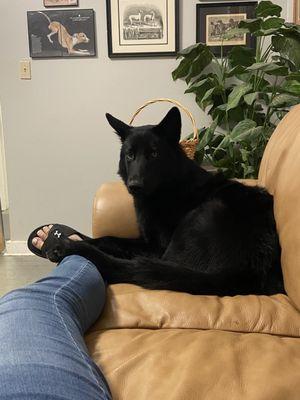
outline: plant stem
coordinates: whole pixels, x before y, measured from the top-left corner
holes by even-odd
[[[272,115],[272,113],[270,116],[270,112],[272,107],[270,105],[274,99],[277,93],[276,86],[277,88],[278,76],[276,76],[275,83],[273,87],[272,93],[269,104],[268,105],[267,111],[266,113],[264,125],[263,124],[264,128],[265,129],[267,125],[270,125],[270,119]]]

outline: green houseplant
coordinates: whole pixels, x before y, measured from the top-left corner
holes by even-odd
[[[269,1],[261,1],[256,8],[256,18],[241,21],[238,28],[231,29],[224,35],[223,40],[231,38],[238,34],[247,33],[256,37],[257,44],[255,50],[242,46],[235,46],[229,53],[227,57],[216,58],[208,46],[202,43],[197,43],[179,52],[178,56],[181,60],[177,68],[172,72],[173,80],[184,79],[188,87],[185,93],[194,93],[199,107],[210,115],[212,119],[211,126],[199,130],[199,142],[196,152],[196,160],[200,163],[204,160],[223,172],[227,177],[252,178],[257,178],[260,163],[264,149],[275,127],[291,106],[300,103],[300,26],[286,22],[281,17],[282,8]]]

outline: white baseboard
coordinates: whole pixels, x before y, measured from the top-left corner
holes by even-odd
[[[27,242],[25,241],[14,241],[8,240],[10,241],[6,241],[6,249],[4,253],[4,255],[33,255],[33,253],[31,253],[27,246]]]

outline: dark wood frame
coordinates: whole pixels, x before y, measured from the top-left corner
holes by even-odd
[[[112,41],[111,18],[111,0],[106,0],[107,18],[107,26],[108,48],[108,56],[111,58],[129,58],[133,57],[137,58],[150,57],[169,57],[176,56],[179,50],[179,0],[174,0],[175,10],[175,47],[174,51],[158,52],[148,52],[130,53],[126,52],[122,53],[113,53]]]
[[[53,8],[60,7],[78,7],[79,5],[79,0],[76,0],[76,4],[70,4],[60,5],[62,4],[56,5],[48,5],[44,4],[46,3],[46,0],[43,0],[44,7],[49,8],[49,7]]]
[[[255,8],[258,4],[257,1],[245,2],[238,2],[216,3],[204,3],[196,5],[196,41],[205,43],[206,39],[206,15],[223,14],[246,13],[248,18],[255,18]],[[256,45],[256,39],[248,34],[246,38],[246,46],[255,49]],[[221,46],[209,46],[213,53],[217,56],[221,56]],[[224,45],[223,48],[223,55],[227,56],[228,52],[236,45]],[[210,12],[209,13],[204,10],[209,8]]]

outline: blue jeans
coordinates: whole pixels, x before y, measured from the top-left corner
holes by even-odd
[[[89,355],[83,337],[86,330],[95,322],[102,310],[105,299],[105,285],[101,276],[94,264],[82,257],[73,255],[65,258],[53,271],[50,275],[26,287],[12,291],[0,299],[0,400],[30,399],[49,400],[106,400],[111,399],[109,388],[101,371]]]

